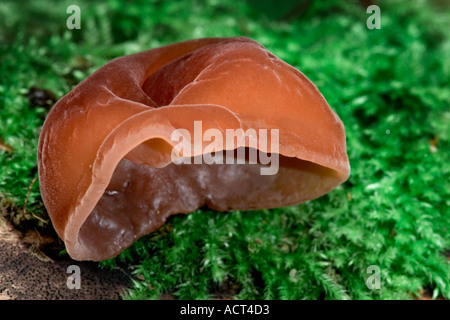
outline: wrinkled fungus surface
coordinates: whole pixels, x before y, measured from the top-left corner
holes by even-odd
[[[314,85],[300,72],[276,57],[255,41],[242,37],[236,38],[211,38],[186,41],[115,59],[104,66],[81,83],[55,105],[47,116],[40,138],[38,149],[39,178],[43,199],[54,226],[72,258],[78,260],[101,260],[113,257],[132,244],[136,239],[161,227],[170,215],[191,212],[204,205],[216,210],[225,211],[239,209],[246,210],[294,205],[323,195],[347,179],[350,172],[343,124]],[[194,121],[201,121],[203,133],[210,128],[219,129],[225,137],[227,129],[279,130],[279,171],[273,175],[261,175],[260,170],[266,164],[236,164],[173,164],[171,157],[172,148],[179,142],[172,141],[171,136],[175,129],[185,129],[194,137]],[[193,142],[191,157],[200,157],[207,152],[204,145],[195,147]],[[252,147],[242,138],[234,151],[243,147],[248,154]],[[263,153],[271,155],[271,144],[257,148]]]

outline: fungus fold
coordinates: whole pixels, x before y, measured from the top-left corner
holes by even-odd
[[[299,71],[268,52],[262,45],[248,38],[209,38],[186,41],[114,59],[92,74],[56,103],[47,116],[40,136],[38,148],[38,164],[41,193],[54,227],[66,246],[68,252],[74,260],[102,260],[114,257],[140,237],[159,229],[170,215],[191,212],[204,205],[219,211],[260,209],[293,205],[322,196],[346,180],[351,172],[346,151],[344,126],[315,86]],[[213,152],[204,145],[193,142],[191,152],[187,155],[192,161],[177,164],[173,162],[172,153],[178,142],[172,139],[173,131],[184,130],[194,136],[194,123],[201,121],[201,134],[213,129],[226,136],[226,131],[245,132],[249,130],[278,130],[276,153],[271,143],[251,145],[248,137],[238,136],[236,146],[213,149],[214,156],[230,154],[236,157],[242,149],[247,158],[233,163],[199,163],[196,159]],[[260,157],[277,155],[279,166],[276,174],[263,175],[260,169],[268,165],[261,161],[252,162],[247,156],[258,150]]]

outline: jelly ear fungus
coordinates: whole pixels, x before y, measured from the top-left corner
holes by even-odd
[[[191,212],[204,205],[219,211],[271,208],[298,204],[325,194],[346,180],[351,172],[347,158],[344,126],[315,86],[299,71],[276,57],[256,42],[247,38],[232,38],[211,38],[186,41],[115,59],[105,65],[77,86],[54,106],[47,117],[39,140],[38,159],[40,185],[43,199],[57,233],[65,243],[68,253],[75,260],[102,260],[114,257],[140,237],[160,228],[170,215]],[[202,121],[202,134],[213,128],[225,134],[227,129],[245,132],[250,129],[279,130],[278,148],[279,166],[277,173],[272,175],[262,175],[260,169],[265,165],[259,164],[174,164],[171,157],[176,142],[171,139],[175,130],[184,129],[193,136],[195,121]],[[190,154],[192,158],[204,156],[206,149],[197,145]],[[251,149],[246,139],[238,139],[237,148]],[[271,154],[270,144],[259,148],[259,152]]]

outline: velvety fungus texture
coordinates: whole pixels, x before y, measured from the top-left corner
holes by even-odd
[[[271,208],[297,204],[325,194],[346,180],[350,172],[343,124],[314,85],[299,71],[276,57],[255,41],[246,37],[200,39],[177,43],[112,60],[82,82],[53,106],[47,117],[40,137],[38,149],[39,179],[43,199],[54,226],[72,258],[78,260],[101,260],[113,257],[132,244],[136,239],[161,227],[170,215],[191,212],[204,205],[219,211]],[[279,169],[275,175],[262,175],[260,169],[268,164],[233,163],[215,164],[174,164],[171,157],[172,149],[179,143],[171,140],[174,130],[183,129],[194,137],[194,121],[201,121],[203,134],[209,129],[217,129],[226,137],[226,130],[279,130]],[[207,151],[204,144],[193,142],[190,157],[202,157]],[[241,136],[232,154],[236,155],[241,147],[248,154],[253,147]],[[272,155],[271,143],[256,147],[261,154]]]

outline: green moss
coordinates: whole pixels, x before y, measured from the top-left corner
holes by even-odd
[[[82,10],[82,30],[69,31],[65,27],[65,2],[34,1],[24,5],[11,1],[0,6],[0,60],[0,138],[14,149],[10,152],[0,149],[0,186],[4,207],[20,212],[27,198],[27,209],[45,221],[46,215],[41,203],[38,182],[29,187],[36,174],[36,150],[40,127],[48,110],[44,107],[33,105],[27,97],[28,90],[34,86],[51,90],[58,99],[70,91],[73,86],[112,58],[181,40],[200,37],[245,35],[259,41],[275,54],[304,72],[317,86],[345,124],[352,175],[346,183],[319,199],[297,206],[268,210],[222,213],[202,209],[186,216],[176,216],[161,230],[141,239],[118,257],[100,264],[106,267],[121,263],[135,265],[136,280],[126,298],[157,298],[164,294],[171,294],[177,298],[213,298],[217,292],[228,290],[226,295],[248,299],[393,299],[412,298],[424,289],[432,290],[434,295],[450,298],[450,265],[444,254],[450,249],[450,125],[450,71],[448,23],[449,8],[437,1],[380,1],[383,27],[379,30],[367,30],[365,9],[355,4],[339,1],[314,2],[303,10],[295,11],[296,5],[286,6],[287,12],[270,14],[270,4],[255,8],[255,2],[213,1],[176,2],[111,0],[95,5],[87,1],[76,1]],[[381,290],[369,290],[366,285],[367,267],[377,265],[381,272]],[[18,221],[33,221],[42,226],[33,216]]]

